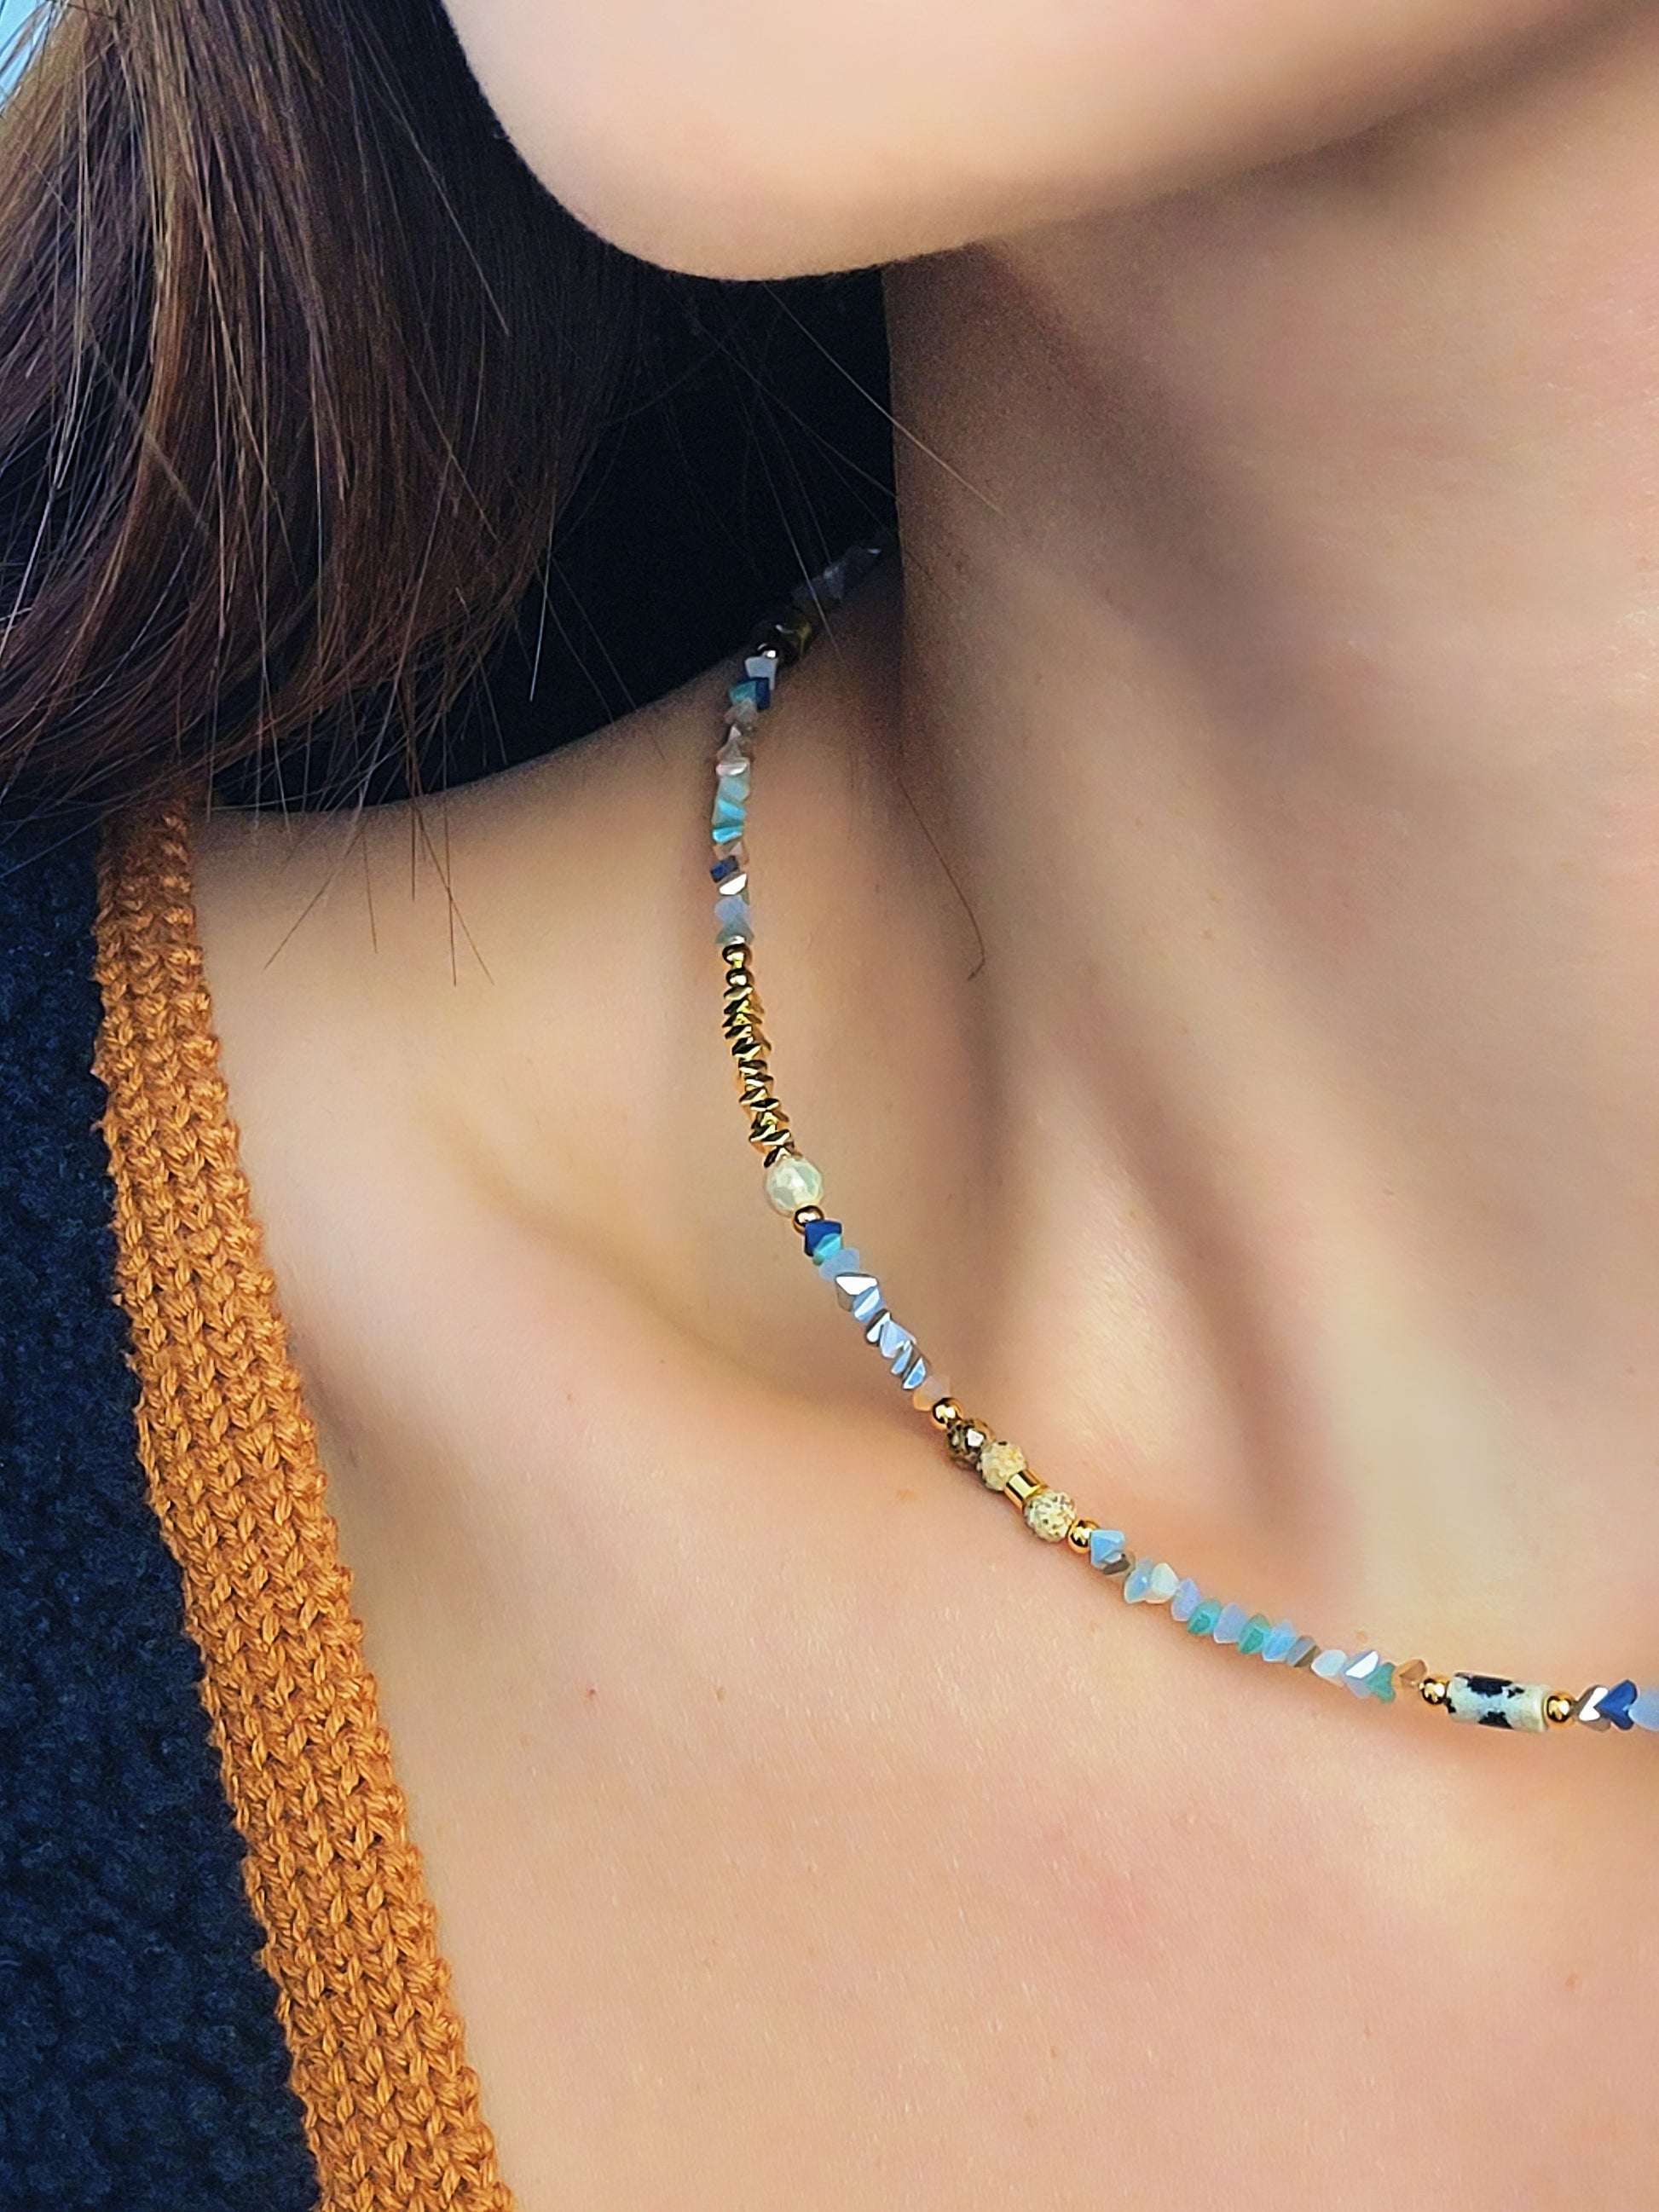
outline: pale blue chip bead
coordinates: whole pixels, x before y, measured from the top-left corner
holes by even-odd
[[[1096,1528],[1090,1534],[1089,1554],[1091,1565],[1103,1570],[1121,1558],[1125,1547],[1124,1533],[1117,1529]]]
[[[832,1281],[840,1275],[856,1273],[861,1266],[861,1256],[857,1249],[837,1243],[832,1247],[821,1249],[814,1261],[820,1273]]]
[[[1234,1603],[1224,1605],[1216,1622],[1212,1633],[1212,1640],[1218,1645],[1237,1644],[1249,1616],[1243,1606]]]
[[[1132,1568],[1123,1582],[1122,1595],[1127,1603],[1137,1603],[1146,1600],[1151,1583],[1154,1562],[1143,1560]]]
[[[1635,1726],[1650,1731],[1659,1731],[1659,1688],[1647,1687],[1642,1689],[1630,1708],[1628,1717]]]
[[[1382,1665],[1380,1653],[1374,1649],[1367,1649],[1351,1658],[1343,1670],[1341,1679],[1354,1695],[1363,1698],[1370,1694],[1374,1686],[1373,1680]]]
[[[1348,1662],[1347,1655],[1337,1648],[1330,1647],[1323,1650],[1312,1660],[1310,1671],[1322,1680],[1336,1680],[1340,1679]]]
[[[1283,1620],[1270,1631],[1260,1655],[1264,1663],[1272,1664],[1281,1663],[1286,1660],[1297,1640],[1297,1633],[1291,1621]]]
[[[1197,1583],[1189,1577],[1181,1583],[1170,1601],[1171,1616],[1176,1621],[1183,1624],[1188,1620],[1201,1600],[1201,1593]]]

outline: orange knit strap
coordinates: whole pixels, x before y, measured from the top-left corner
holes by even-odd
[[[230,1804],[246,1845],[245,1871],[319,2177],[325,2212],[512,2212],[448,1993],[448,1977],[362,1645],[315,1443],[262,1253],[222,1079],[192,904],[187,806],[170,805],[110,827],[101,852],[97,971],[105,1007],[95,1068],[109,1095],[105,1125],[116,1193],[118,1295],[129,1317],[141,1390],[137,1437],[152,1503],[182,1576],[187,1627],[204,1662],[202,1689]]]

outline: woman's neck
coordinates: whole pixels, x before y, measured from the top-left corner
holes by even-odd
[[[906,577],[899,772],[983,938],[984,963],[936,875],[933,912],[959,944],[957,999],[988,1105],[973,1141],[993,1194],[996,1263],[973,1290],[974,1399],[1074,1452],[1094,1445],[1163,1500],[1169,1534],[1223,1514],[1385,1629],[1458,1632],[1455,1659],[1593,1670],[1642,1638],[1659,1556],[1659,743],[1658,173],[1659,17],[1644,9],[1541,66],[1339,149],[1142,211],[899,270],[891,281]]]

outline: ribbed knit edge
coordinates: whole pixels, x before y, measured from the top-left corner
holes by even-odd
[[[112,823],[100,848],[97,973],[104,1008],[95,1066],[109,1097],[104,1127],[115,1188],[118,1294],[129,1320],[140,1388],[137,1438],[151,1502],[182,1575],[187,1627],[204,1660],[202,1691],[235,1822],[247,1846],[245,1871],[321,2185],[320,2212],[513,2212],[448,1992],[450,1980],[368,1666],[317,1450],[240,1168],[198,940],[190,869],[190,805],[178,803]]]

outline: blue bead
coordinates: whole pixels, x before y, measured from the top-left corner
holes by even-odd
[[[826,1218],[808,1223],[803,1233],[803,1247],[809,1258],[815,1258],[820,1247],[830,1238],[839,1239],[842,1226],[840,1221]]]
[[[1126,1602],[1133,1604],[1144,1601],[1149,1589],[1155,1561],[1144,1559],[1131,1570],[1123,1581],[1122,1594]]]
[[[1265,1641],[1261,1654],[1264,1663],[1283,1663],[1297,1641],[1297,1634],[1291,1623],[1285,1620],[1272,1629]]]
[[[1607,1691],[1599,1702],[1599,1712],[1620,1729],[1627,1731],[1632,1728],[1631,1710],[1638,1694],[1638,1685],[1626,1678]]]
[[[1125,1547],[1124,1532],[1113,1529],[1097,1528],[1091,1532],[1089,1554],[1091,1565],[1097,1568],[1103,1568],[1114,1563],[1121,1557]]]
[[[746,900],[739,896],[717,898],[714,909],[714,919],[720,924],[733,922],[747,925],[750,919],[750,910]]]
[[[872,1286],[860,1296],[854,1303],[850,1310],[854,1318],[860,1322],[868,1322],[881,1310],[884,1301],[878,1286]]]
[[[1640,1691],[1630,1711],[1630,1717],[1635,1726],[1648,1730],[1659,1730],[1659,1688],[1648,1687]]]
[[[1180,1583],[1170,1602],[1171,1617],[1180,1624],[1188,1621],[1201,1601],[1201,1593],[1196,1583],[1188,1577]]]
[[[1224,1607],[1212,1632],[1212,1639],[1218,1644],[1236,1644],[1249,1617],[1243,1607],[1237,1603],[1228,1603]]]
[[[901,1378],[902,1388],[908,1392],[912,1392],[918,1388],[929,1373],[928,1364],[925,1358],[917,1354],[913,1363]]]
[[[732,684],[728,696],[732,703],[739,704],[747,702],[762,709],[769,705],[771,684],[758,678],[747,678]]]
[[[727,854],[716,860],[710,867],[709,874],[717,885],[738,871],[740,864],[735,856]]]
[[[858,1273],[861,1256],[858,1249],[838,1243],[826,1248],[813,1262],[826,1278],[832,1280],[839,1274]]]

